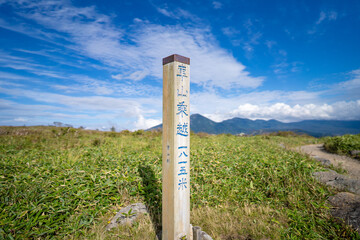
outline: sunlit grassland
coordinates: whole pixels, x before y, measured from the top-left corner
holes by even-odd
[[[156,238],[154,228],[160,224],[161,198],[161,134],[141,131],[120,133],[89,131],[67,128],[43,127],[10,128],[2,127],[0,131],[0,239],[54,238],[63,239],[98,239],[116,237],[120,239],[149,239]],[[228,135],[211,136],[204,134],[199,136],[192,134],[191,139],[191,220],[193,225],[200,226],[215,239],[236,239],[242,237],[257,239],[269,238],[274,239],[319,239],[360,238],[354,231],[335,221],[330,215],[326,200],[334,191],[316,182],[311,176],[312,172],[322,170],[322,166],[306,157],[290,150],[291,147],[318,142],[318,140],[308,137],[255,136],[251,137],[239,137]],[[125,226],[110,232],[105,232],[104,228],[108,220],[122,207],[134,202],[145,202],[151,211],[150,216],[145,216],[132,226]],[[286,149],[279,146],[281,142]]]

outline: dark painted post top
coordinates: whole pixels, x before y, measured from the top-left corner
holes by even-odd
[[[163,65],[166,65],[167,64],[175,61],[190,65],[190,58],[185,57],[177,54],[172,54],[174,55],[171,55],[167,57],[163,58]]]

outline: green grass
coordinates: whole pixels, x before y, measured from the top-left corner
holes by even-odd
[[[333,153],[351,156],[350,152],[354,150],[360,150],[360,134],[356,134],[358,135],[347,135],[332,137],[327,137],[323,139],[324,143],[324,146],[326,150]],[[356,155],[358,156],[356,157],[360,159],[360,155]]]
[[[75,239],[80,238],[93,239],[114,237],[121,239],[144,239],[143,231],[153,231],[161,227],[161,134],[139,131],[133,133],[126,131],[121,133],[90,131],[67,128],[43,127],[0,127],[0,239]],[[270,238],[277,239],[360,239],[357,233],[331,218],[326,199],[335,192],[316,182],[311,176],[312,172],[322,170],[321,166],[307,157],[280,147],[279,142],[289,147],[318,141],[308,137],[257,136],[253,137],[239,137],[226,135],[212,136],[191,135],[191,216],[193,225],[198,225],[215,239],[235,239],[243,236],[256,239]],[[102,232],[108,218],[114,216],[118,209],[131,203],[140,201],[146,203],[151,211],[150,221],[141,220],[132,227],[122,227],[117,230],[107,233]],[[153,232],[146,236],[156,236]]]

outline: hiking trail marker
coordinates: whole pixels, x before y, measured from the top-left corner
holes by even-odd
[[[189,58],[174,54],[163,59],[163,157],[162,170],[163,174],[162,197],[162,240],[176,240],[183,239],[192,240],[192,228],[190,224],[190,107],[189,103],[190,85],[190,60]]]

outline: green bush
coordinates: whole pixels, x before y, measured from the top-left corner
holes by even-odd
[[[324,138],[324,146],[327,151],[338,154],[346,155],[350,155],[351,151],[358,150],[360,150],[360,134],[356,135],[348,135],[332,137],[328,137]]]

